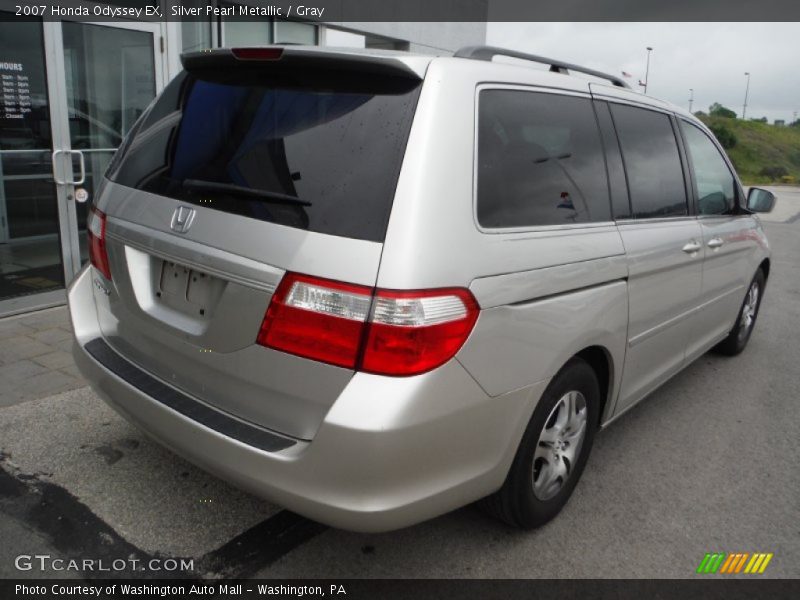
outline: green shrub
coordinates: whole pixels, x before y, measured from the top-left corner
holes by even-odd
[[[720,143],[726,150],[735,147],[737,143],[737,139],[733,132],[724,125],[720,124],[712,123],[710,128]]]
[[[763,176],[768,177],[773,180],[777,180],[783,177],[788,175],[788,171],[785,167],[778,165],[763,167],[758,174]]]

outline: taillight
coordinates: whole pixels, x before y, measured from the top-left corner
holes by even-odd
[[[275,292],[262,324],[257,340],[259,344],[279,350],[348,368],[355,368],[364,324],[369,314],[372,290],[369,288],[287,273]]]
[[[479,307],[471,293],[466,289],[454,288],[414,291],[379,290],[291,273],[287,273],[276,290],[262,324],[257,340],[259,344],[278,350],[344,367],[383,375],[406,376],[422,373],[440,366],[453,357],[467,339],[478,317]]]
[[[101,272],[105,278],[111,280],[112,277],[106,247],[106,215],[102,212],[94,207],[91,208],[87,225],[87,232],[89,247],[90,263]]]
[[[410,375],[424,372],[442,365],[455,355],[470,334],[478,317],[479,308],[473,296],[467,289],[440,289],[410,292],[378,290],[376,293],[361,365],[362,370],[373,373],[391,375]]]

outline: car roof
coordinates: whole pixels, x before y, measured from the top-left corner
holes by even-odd
[[[464,65],[469,64],[478,74],[479,78],[500,83],[531,85],[585,92],[590,91],[595,97],[629,102],[675,113],[699,124],[697,117],[681,107],[635,91],[629,88],[611,84],[609,80],[621,81],[610,74],[605,79],[576,71],[560,72],[534,67],[524,62],[523,54],[511,50],[489,47],[466,48],[459,51],[453,56],[438,56],[406,51],[365,48],[319,46],[285,44],[268,46],[253,46],[253,48],[281,48],[286,57],[304,57],[308,59],[354,61],[382,65],[393,70],[403,70],[408,74],[423,79],[432,61],[446,67],[447,63]],[[506,51],[508,56],[519,59],[515,62],[500,62],[478,57],[458,56],[466,50],[485,49],[497,51],[500,57]],[[232,48],[220,48],[215,50],[189,53],[182,56],[183,61],[211,56],[230,55]],[[580,67],[553,60],[553,65]],[[551,60],[534,57],[542,60],[534,61],[543,64]]]

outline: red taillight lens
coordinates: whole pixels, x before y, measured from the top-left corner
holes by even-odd
[[[102,273],[105,278],[111,280],[112,277],[107,253],[105,236],[106,232],[106,215],[98,209],[92,207],[87,224],[87,232],[89,247],[90,263]]]
[[[364,325],[369,313],[372,292],[370,288],[287,273],[276,290],[264,319],[256,343],[275,349],[348,368],[355,368]]]
[[[281,48],[233,48],[231,51],[236,58],[240,60],[253,60],[257,61],[262,60],[278,60],[282,57],[283,49]]]
[[[457,353],[471,332],[478,317],[479,307],[471,293],[464,289],[438,289],[421,291],[377,291],[361,366],[364,371],[389,375],[412,375],[431,370],[445,363]]]
[[[414,291],[374,290],[370,288],[288,273],[278,286],[261,327],[257,340],[260,345],[348,368],[386,375],[405,376],[418,374],[442,365],[455,355],[470,334],[478,317],[479,306],[470,292],[461,288]]]

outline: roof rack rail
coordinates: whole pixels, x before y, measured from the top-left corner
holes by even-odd
[[[456,57],[490,61],[496,56],[505,56],[548,65],[551,72],[567,74],[571,71],[579,72],[610,81],[615,86],[631,89],[629,85],[623,80],[618,77],[583,67],[548,58],[492,46],[470,46],[459,49],[454,55]]]

